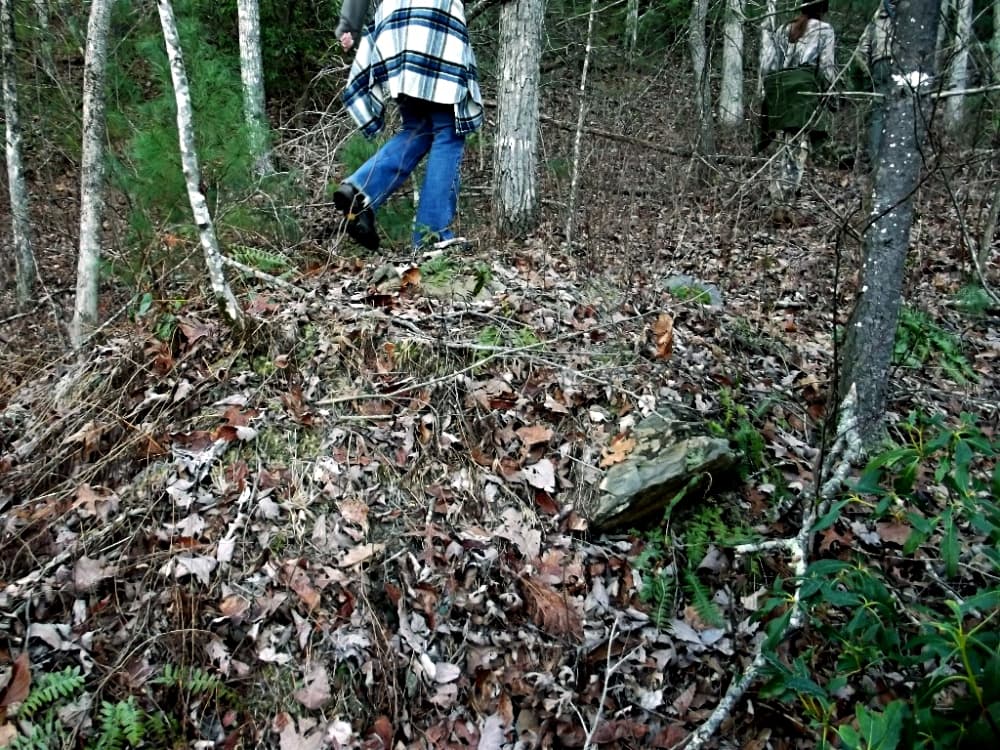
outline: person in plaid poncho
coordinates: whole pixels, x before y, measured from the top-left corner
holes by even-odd
[[[396,100],[403,126],[370,159],[344,181],[333,196],[336,207],[347,216],[347,234],[367,249],[379,249],[375,212],[396,191],[426,156],[426,165],[413,231],[414,247],[444,247],[465,241],[456,237],[450,228],[457,209],[460,167],[466,136],[479,128],[484,118],[476,65],[461,0],[383,0],[377,4],[372,21],[361,30],[369,8],[369,0],[344,0],[336,33],[345,51],[358,46],[343,96],[345,106],[365,136],[374,137],[383,129],[386,100]]]

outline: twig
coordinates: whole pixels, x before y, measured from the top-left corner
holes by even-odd
[[[571,182],[570,181],[569,200],[565,229],[565,240],[567,244],[571,244],[573,238],[574,218],[579,183],[580,161],[586,104],[585,90],[593,45],[593,37],[594,21],[597,10],[597,0],[591,0],[588,23],[585,53],[579,88],[579,100],[577,121],[574,135]]]
[[[635,648],[624,654],[618,661],[613,664],[611,662],[612,645],[614,641],[619,621],[617,616],[611,626],[608,642],[608,651],[606,659],[606,666],[601,695],[597,707],[597,712],[590,726],[582,750],[590,750],[595,747],[594,737],[601,724],[604,707],[607,701],[611,677],[635,651]],[[579,710],[574,707],[583,725],[583,717]]]
[[[260,280],[273,285],[296,293],[303,296],[307,294],[307,291],[301,288],[272,275],[263,272],[226,256],[222,256],[223,263],[233,267]]]
[[[791,554],[796,580],[791,606],[791,614],[783,636],[800,628],[805,617],[801,594],[804,576],[808,566],[808,553],[813,537],[813,528],[818,518],[827,511],[833,498],[840,489],[853,463],[862,454],[861,441],[857,431],[856,391],[853,386],[841,405],[840,426],[838,436],[826,463],[828,479],[820,488],[817,499],[805,512],[801,527],[795,537],[737,546],[737,555],[776,549],[787,549]],[[697,750],[711,739],[758,676],[767,661],[763,640],[751,663],[743,674],[731,683],[726,693],[707,720],[684,741],[684,750]]]

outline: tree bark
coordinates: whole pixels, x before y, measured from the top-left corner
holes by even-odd
[[[268,135],[269,130],[266,116],[260,32],[259,0],[238,0],[237,6],[238,12],[239,40],[245,121],[248,133],[249,150],[254,159],[254,168],[258,175],[272,174],[274,170],[271,159]]]
[[[191,97],[173,10],[170,0],[158,0],[158,7],[175,95],[177,111],[176,115],[182,166],[195,223],[198,229],[212,290],[221,313],[226,322],[235,333],[242,334],[245,330],[245,321],[243,313],[224,276],[222,258],[208,206],[200,187],[201,178],[194,136]]]
[[[993,33],[991,43],[991,55],[992,79],[993,83],[1000,83],[1000,0],[994,0],[993,5]]]
[[[106,126],[105,107],[105,86],[108,38],[113,0],[93,0],[90,11],[83,74],[83,114],[82,137],[80,230],[74,314],[70,333],[72,345],[78,348],[97,325],[102,224],[104,203],[104,150]]]
[[[497,93],[497,124],[494,151],[494,189],[495,223],[500,235],[523,236],[536,225],[539,203],[537,179],[538,89],[544,15],[544,0],[511,0],[501,5]]]
[[[722,77],[718,108],[720,124],[733,129],[742,123],[744,110],[743,97],[743,86],[744,14],[745,0],[727,0],[727,12],[724,28],[722,68]]]
[[[636,52],[639,16],[639,0],[627,0],[626,13],[625,38],[628,61],[634,60]]]
[[[693,0],[689,21],[689,41],[694,79],[694,97],[698,122],[698,131],[695,149],[696,153],[703,155],[711,154],[715,151],[712,118],[711,96],[709,76],[709,62],[705,31],[708,11],[708,0]]]
[[[842,401],[853,386],[857,393],[858,431],[866,450],[875,447],[883,435],[883,420],[887,397],[887,378],[891,360],[901,298],[904,268],[913,216],[913,195],[917,186],[923,160],[921,150],[926,136],[930,94],[933,88],[935,32],[939,0],[900,0],[896,15],[896,36],[893,62],[894,86],[887,91],[885,130],[874,177],[874,199],[870,223],[864,234],[864,258],[857,300],[847,329],[839,376],[838,391]],[[912,85],[921,77],[925,80],[921,86]]]
[[[29,202],[22,159],[21,132],[19,113],[15,48],[15,29],[12,0],[0,0],[0,54],[2,58],[2,79],[6,133],[6,158],[11,216],[12,243],[15,251],[16,298],[19,307],[24,307],[33,296],[36,277],[36,266],[32,248],[30,225]]]
[[[948,89],[953,91],[965,89],[967,85],[969,52],[972,26],[973,6],[972,0],[955,0],[955,28]],[[948,131],[954,135],[960,133],[964,122],[964,96],[958,95],[949,98],[945,108],[945,120]]]

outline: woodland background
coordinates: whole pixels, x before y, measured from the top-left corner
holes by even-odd
[[[0,747],[449,747],[986,747],[1000,739],[998,412],[997,240],[1000,35],[994,3],[913,4],[938,14],[936,90],[971,93],[928,100],[931,120],[919,148],[919,180],[885,214],[913,201],[897,286],[880,293],[891,311],[863,329],[874,340],[884,328],[891,348],[878,381],[877,438],[855,451],[843,392],[844,342],[873,251],[878,183],[862,151],[870,84],[849,59],[874,3],[832,0],[843,78],[832,138],[812,158],[801,196],[781,207],[766,199],[770,152],[756,153],[756,53],[769,6],[731,2],[523,2],[477,6],[471,28],[488,105],[486,128],[468,143],[459,229],[475,243],[469,256],[414,259],[406,246],[415,195],[408,188],[380,213],[384,252],[366,256],[341,234],[329,195],[371,151],[338,104],[349,62],[335,41],[336,2],[260,0],[260,53],[267,133],[261,141],[245,106],[236,0],[172,2],[190,90],[201,192],[212,218],[223,272],[244,325],[230,326],[207,267],[178,148],[177,101],[157,2],[109,2],[103,191],[93,326],[77,328],[83,201],[85,51],[91,3],[2,2],[8,161],[0,322]],[[740,460],[727,481],[692,481],[653,522],[606,531],[589,523],[607,470],[628,460],[643,418],[667,412],[678,427],[727,439]],[[496,138],[507,112],[500,70],[526,54],[513,30],[540,14],[536,163],[505,184]],[[738,26],[744,35],[740,115],[723,80],[724,48]],[[25,213],[19,214],[11,142],[19,140]],[[29,289],[21,278],[26,238],[35,274]],[[254,145],[268,145],[266,170]],[[778,23],[795,9],[776,5]]]

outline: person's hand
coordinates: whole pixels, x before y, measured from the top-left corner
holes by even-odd
[[[348,51],[352,48],[354,44],[354,40],[352,32],[343,32],[340,37],[340,42],[343,50]]]

